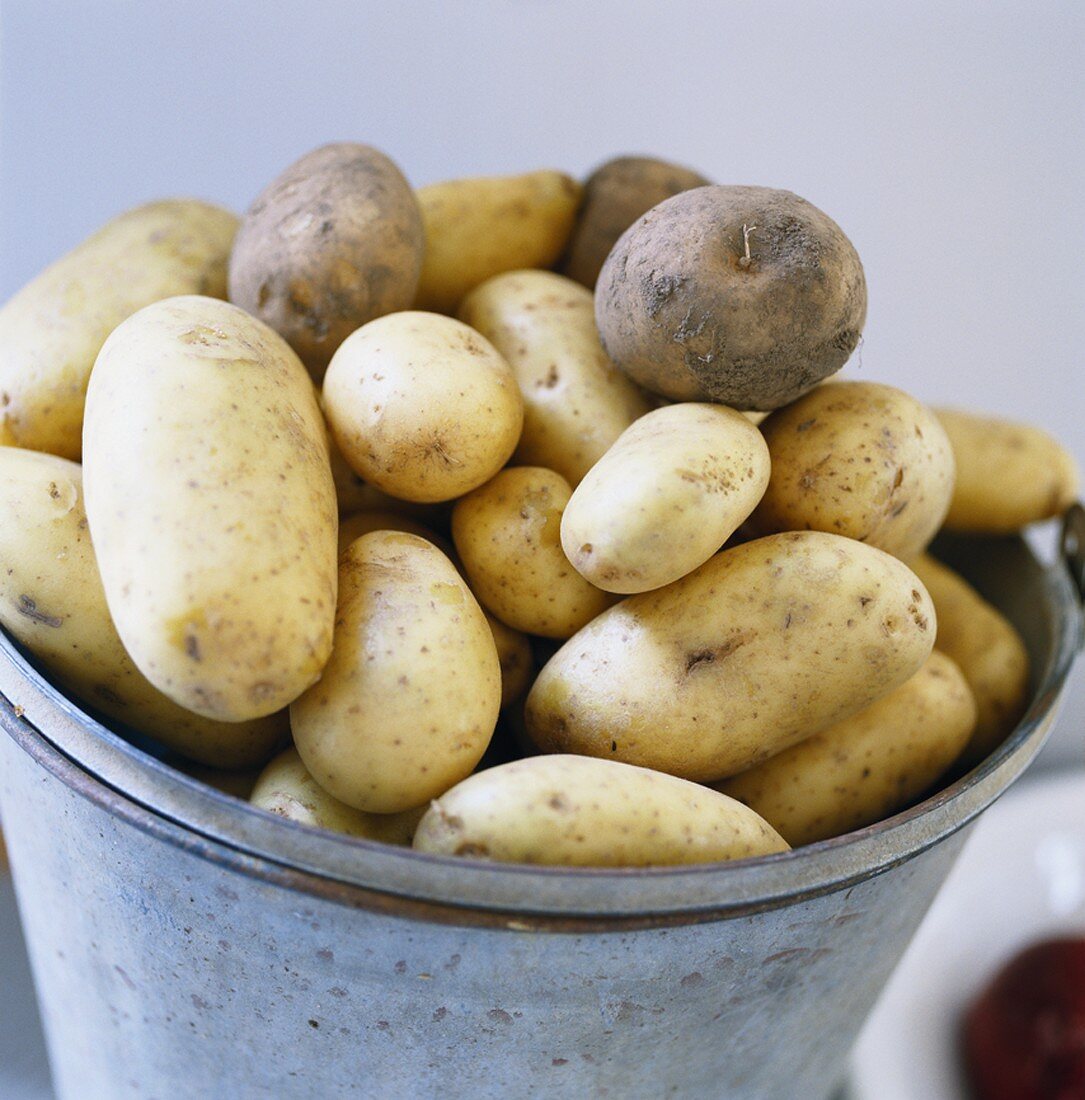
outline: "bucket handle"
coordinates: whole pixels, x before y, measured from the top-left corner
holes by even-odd
[[[1085,508],[1079,501],[1069,507],[1063,517],[1060,543],[1062,556],[1069,571],[1080,600],[1085,604]]]

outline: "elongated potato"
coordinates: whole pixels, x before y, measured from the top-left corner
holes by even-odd
[[[195,200],[166,200],[145,205],[120,215],[35,278],[0,309],[0,443],[53,453],[76,461],[81,456],[83,415],[87,383],[97,355],[111,330],[143,306],[170,296],[192,293],[222,298],[226,297],[226,264],[239,219],[225,209]]]
[[[592,293],[568,278],[544,271],[516,271],[486,281],[463,300],[459,317],[486,337],[503,354],[515,372],[524,400],[523,431],[513,459],[519,465],[542,466],[558,472],[574,487],[630,424],[654,407],[642,391],[613,366],[601,346],[595,324]]]
[[[568,241],[581,195],[581,186],[569,176],[555,171],[541,170],[518,176],[457,179],[425,186],[416,191],[425,227],[426,252],[414,308],[451,314],[469,291],[494,275],[517,269],[551,267],[558,261]]]
[[[1015,533],[1030,524],[1060,515],[1075,499],[1081,482],[1080,471],[1073,456],[1046,432],[1025,424],[948,409],[935,410],[949,438],[956,459],[957,473],[956,485],[946,520],[947,529],[984,534]]]
[[[935,649],[920,670],[899,687],[860,712],[813,735],[747,771],[714,785],[715,789],[751,807],[795,847],[842,834],[883,819],[901,810],[938,780],[960,755],[975,726],[976,704],[964,676],[952,660]]]
[[[340,562],[340,594],[333,654],[320,680],[291,706],[291,725],[299,754],[316,781],[333,796],[355,808],[373,813],[394,813],[424,804],[468,775],[481,758],[496,726],[501,696],[501,672],[494,640],[482,611],[452,563],[435,546],[412,534],[385,531],[366,534],[350,546]]]
[[[739,802],[675,777],[621,763],[572,755],[555,755],[521,760],[491,768],[465,780],[434,802],[415,832],[414,847],[420,851],[509,862],[575,866],[644,866],[702,863],[739,859],[785,851],[789,846],[765,821]]]
[[[769,454],[760,432],[740,413],[722,406],[686,402],[652,411],[630,426],[577,486],[561,517],[561,542],[568,559],[583,577],[604,591],[635,594],[657,588],[683,577],[709,559],[751,513],[769,483]]]
[[[0,624],[36,658],[61,688],[84,705],[153,738],[187,758],[220,768],[239,768],[263,763],[288,737],[285,712],[244,723],[217,722],[181,708],[150,684],[128,656],[110,617],[87,524],[83,499],[81,467],[67,460],[38,452],[6,447],[0,453]]]
[[[936,626],[931,600],[914,574],[895,558],[853,540],[819,532],[795,532],[762,538],[721,552],[695,572],[659,590],[630,597],[605,612],[566,643],[541,671],[528,697],[525,711],[528,733],[545,752],[573,752],[646,766],[698,781],[720,779],[746,769],[867,706],[913,675],[931,652]]]
[[[148,306],[113,331],[98,357],[88,392],[85,437],[85,476],[87,511],[110,611],[127,651],[150,682],[187,709],[225,721],[240,721],[281,710],[318,677],[330,653],[335,612],[337,509],[324,428],[312,383],[299,360],[279,336],[235,305],[191,295]]]

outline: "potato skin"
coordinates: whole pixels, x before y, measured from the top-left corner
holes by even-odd
[[[113,331],[99,355],[88,390],[84,469],[87,511],[110,611],[126,648],[149,681],[185,708],[224,721],[241,721],[281,710],[319,676],[330,652],[335,611],[337,509],[323,424],[312,383],[296,356],[277,334],[232,304],[189,295],[149,305]]]
[[[577,486],[561,517],[561,541],[567,558],[584,578],[605,591],[620,593],[644,592],[668,584],[693,571],[717,552],[755,507],[769,481],[769,453],[760,432],[740,413],[720,405],[684,403],[653,410],[630,426]]]
[[[84,403],[88,380],[98,352],[111,330],[143,306],[170,296],[193,293],[221,298],[226,296],[226,263],[239,221],[233,212],[189,198],[150,203],[121,214],[40,274],[0,308],[0,443],[51,453],[77,461],[81,456]]]
[[[515,269],[553,267],[565,249],[581,197],[581,185],[561,172],[542,170],[516,176],[464,178],[428,185],[416,191],[425,227],[425,257],[414,308],[452,314],[466,293],[491,277]]]
[[[541,271],[517,271],[492,278],[471,292],[460,306],[459,317],[489,339],[507,359],[516,375],[524,399],[524,425],[513,460],[520,465],[543,466],[560,474],[574,487],[630,424],[654,407],[646,395],[611,363],[601,346],[595,323],[591,292],[563,276]]]
[[[526,724],[531,738],[546,752],[573,752],[637,764],[698,781],[717,780],[746,769],[874,702],[916,672],[931,651],[936,627],[931,600],[914,574],[895,558],[853,540],[819,532],[795,532],[765,537],[721,552],[695,572],[659,590],[629,597],[602,614],[564,645],[540,672],[526,702]]]
[[[760,425],[771,457],[772,473],[766,492],[751,519],[751,529],[761,534],[808,529],[825,531],[857,539],[906,561],[925,549],[943,523],[953,491],[955,466],[950,442],[934,414],[912,397],[892,387],[868,382],[843,381],[819,387],[790,405],[773,413]]]
[[[340,597],[333,654],[319,681],[291,706],[291,725],[299,754],[316,781],[331,794],[352,807],[372,813],[394,813],[416,807],[437,796],[470,773],[484,753],[495,728],[501,696],[501,674],[495,644],[483,612],[451,562],[435,546],[412,534],[386,531],[366,534],[354,542],[340,561]]]
[[[602,268],[596,290],[596,317],[604,347],[616,365],[644,388],[675,400],[715,400],[740,409],[771,410],[792,401],[843,366],[859,341],[866,314],[866,284],[858,254],[838,225],[810,203],[789,192],[760,187],[710,186],[684,192],[655,207],[623,234]],[[750,263],[745,262],[744,225],[749,233]]]
[[[122,644],[109,613],[86,520],[80,465],[58,457],[22,449],[0,447],[0,574],[0,624],[37,659],[61,689],[86,706],[155,739],[189,759],[220,768],[241,768],[263,763],[288,737],[285,711],[245,723],[221,723],[184,710],[156,689],[138,670]]]
[[[347,336],[368,321],[411,306],[418,283],[424,249],[422,215],[412,189],[398,167],[379,150],[355,143],[335,143],[316,148],[291,165],[265,188],[244,216],[229,261],[229,299],[279,332],[298,354],[316,381],[320,381],[334,352]]]
[[[570,755],[556,755],[514,761],[471,776],[434,802],[417,828],[413,847],[421,851],[510,862],[573,866],[637,867],[715,862],[787,851],[787,845],[772,828],[742,804],[675,777],[613,761]]]
[[[809,737],[743,773],[712,786],[752,808],[769,823],[794,847],[833,837],[875,823],[903,809],[938,780],[959,756],[974,729],[977,707],[963,674],[950,658],[935,650],[912,678],[864,710]]]

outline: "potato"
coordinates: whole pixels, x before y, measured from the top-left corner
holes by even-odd
[[[397,845],[410,845],[416,826],[428,807],[424,806],[394,814],[374,814],[355,809],[336,799],[321,787],[309,773],[295,748],[290,748],[271,761],[259,776],[250,798],[253,805],[287,819],[309,826]]]
[[[374,531],[390,530],[411,533],[423,538],[437,546],[445,554],[451,556],[453,552],[451,544],[445,539],[424,525],[407,516],[388,511],[364,511],[340,518],[338,544],[340,557],[357,538]]]
[[[578,752],[653,768],[692,780],[711,781],[740,772],[869,705],[915,673],[932,649],[936,625],[931,601],[913,572],[891,556],[856,541],[820,532],[795,532],[763,538],[723,551],[693,573],[664,588],[627,598],[582,629],[543,667],[526,701],[528,734],[546,752]]]
[[[1000,612],[986,601],[959,575],[930,556],[922,555],[911,561],[910,566],[928,589],[935,607],[938,623],[936,645],[958,664],[977,702],[977,720],[972,737],[963,755],[963,762],[971,767],[991,753],[1016,726],[1028,703],[1029,673],[1028,652],[1013,626]]]
[[[745,806],[718,793],[674,777],[616,762],[573,755],[557,755],[510,762],[469,777],[433,803],[415,832],[414,846],[417,851],[521,863],[578,866],[645,866],[701,863],[738,859],[786,851],[788,846],[770,826]]]
[[[63,691],[85,706],[150,737],[190,759],[221,768],[237,768],[263,763],[288,737],[285,712],[244,723],[217,722],[184,710],[152,686],[136,667],[123,646],[109,614],[84,511],[81,467],[67,460],[30,450],[0,447],[0,597],[0,624],[28,651]]]
[[[366,534],[352,544],[340,561],[340,596],[333,653],[320,681],[291,706],[291,725],[299,755],[318,784],[343,803],[371,813],[394,813],[421,805],[467,776],[482,757],[496,724],[501,697],[501,672],[493,637],[483,613],[452,563],[435,546],[412,534],[386,531]]]
[[[227,210],[196,200],[167,200],[142,206],[122,214],[41,273],[0,309],[0,443],[53,453],[77,461],[81,456],[83,411],[87,384],[96,356],[112,329],[141,307],[169,296],[192,293],[220,297],[226,296],[226,263],[239,219]]]
[[[422,187],[417,192],[425,227],[425,257],[414,308],[452,314],[465,294],[494,275],[522,268],[549,268],[559,260],[568,240],[581,195],[581,185],[563,173],[544,170],[517,176],[458,179]]]
[[[138,667],[157,688],[188,709],[224,721],[241,721],[279,711],[315,680],[329,657],[335,613],[337,509],[323,424],[311,381],[294,353],[272,330],[231,304],[197,296],[172,298],[143,309],[114,330],[98,357],[88,389],[84,464],[87,512],[109,606],[120,637]]]
[[[769,410],[788,403],[840,368],[858,344],[866,314],[866,284],[858,254],[836,223],[805,200],[789,192],[760,187],[712,186],[687,191],[659,204],[622,235],[602,268],[596,290],[596,318],[604,346],[615,364],[646,389],[676,400],[716,400],[740,409]]]
[[[590,289],[594,287],[603,263],[623,232],[650,209],[666,199],[692,188],[708,185],[710,181],[692,170],[654,158],[635,156],[623,156],[609,160],[594,170],[585,182],[582,203],[561,269],[567,275]]]
[[[956,484],[945,525],[952,530],[985,534],[1015,533],[1029,524],[1061,515],[1076,498],[1081,479],[1076,459],[1055,440],[1040,429],[1015,422],[947,409],[936,409],[937,415],[949,438],[956,459],[957,473]]]
[[[377,149],[354,143],[334,143],[311,151],[284,171],[264,189],[244,216],[229,262],[229,298],[280,333],[297,352],[315,379],[319,382],[334,352],[350,333],[371,320],[409,307],[417,289],[425,244],[421,212],[410,185],[395,164]]]
[[[626,430],[574,490],[561,519],[561,541],[567,558],[584,578],[603,590],[619,593],[636,593],[658,588],[682,577],[708,560],[750,514],[769,482],[769,452],[757,428],[736,411],[711,404],[684,403],[651,411]]]
[[[437,314],[407,311],[374,321],[354,333],[336,353],[324,381],[324,406],[332,433],[347,462],[363,479],[392,496],[419,502],[450,501],[481,485],[505,465],[516,446],[523,422],[523,402],[510,365],[486,339],[460,321]]]
[[[518,271],[493,278],[471,292],[462,304],[458,316],[493,342],[514,369],[524,400],[524,429],[513,459],[517,464],[543,466],[560,474],[574,487],[630,424],[654,407],[645,394],[614,367],[602,349],[595,323],[592,293],[570,280],[547,271]]]
[[[761,425],[771,458],[772,473],[766,492],[751,519],[751,528],[761,534],[804,529],[821,530],[857,539],[907,561],[927,547],[945,519],[954,485],[954,459],[948,438],[933,413],[902,391],[873,382],[843,382],[819,387],[792,404],[771,414]]]
[[[952,660],[935,649],[920,670],[899,687],[860,712],[813,735],[747,771],[714,785],[715,789],[751,807],[795,847],[842,834],[875,823],[903,809],[938,780],[960,755],[975,725],[976,705],[964,676]]]
[[[571,496],[569,485],[559,474],[539,467],[510,467],[454,505],[452,520],[453,539],[470,586],[482,605],[502,622],[522,632],[554,638],[568,638],[612,603],[614,598],[584,580],[569,563],[560,544],[561,515]]]
[[[486,612],[486,618],[492,632],[500,664],[502,683],[501,708],[507,708],[524,696],[529,688],[535,668],[531,644],[526,635],[507,626]]]

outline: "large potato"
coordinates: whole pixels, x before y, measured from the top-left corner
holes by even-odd
[[[425,225],[425,257],[414,308],[452,313],[467,292],[496,274],[523,268],[548,268],[558,261],[567,243],[581,195],[581,186],[565,174],[546,169],[518,176],[457,179],[425,186],[416,192]]]
[[[790,405],[771,414],[761,425],[771,458],[771,476],[768,487],[750,522],[753,530],[763,534],[792,530],[817,529],[854,538],[906,560],[923,551],[937,532],[946,516],[954,486],[954,457],[948,439],[933,412],[893,386],[849,381],[819,387]]]
[[[769,481],[769,452],[759,431],[740,413],[720,405],[684,403],[652,411],[630,426],[577,486],[562,515],[561,540],[566,556],[583,577],[606,592],[640,593],[663,586],[691,572],[714,555],[752,511]]]
[[[794,847],[836,836],[884,819],[902,809],[936,782],[957,759],[969,738],[976,720],[976,705],[964,676],[951,659],[936,650],[909,680],[862,711],[811,736],[745,772],[715,785],[715,789],[753,808]]]
[[[931,600],[914,574],[895,558],[853,540],[819,532],[797,532],[765,537],[721,552],[695,572],[662,589],[630,597],[605,612],[567,642],[540,672],[525,704],[528,733],[545,752],[574,752],[641,765],[700,781],[719,779],[746,769],[867,706],[913,675],[931,652],[936,626]]]
[[[168,200],[149,204],[122,214],[41,273],[0,309],[0,443],[48,452],[77,461],[81,454],[83,413],[87,384],[96,356],[112,329],[143,306],[167,297],[190,293],[226,297],[226,264],[239,219],[227,210],[197,200]]]
[[[561,275],[540,271],[516,271],[489,280],[470,293],[460,306],[459,317],[489,339],[507,359],[515,372],[524,400],[524,427],[514,458],[516,464],[542,466],[559,473],[574,487],[628,426],[653,407],[646,395],[612,364],[600,345],[591,292]]]
[[[482,611],[452,563],[436,547],[415,535],[386,531],[366,534],[352,544],[340,561],[340,595],[332,657],[319,681],[291,706],[291,725],[298,751],[311,774],[326,791],[352,807],[372,813],[393,813],[419,806],[467,776],[482,756],[495,728],[501,697],[501,673],[493,636]]]
[[[374,148],[354,143],[335,143],[316,148],[289,167],[265,188],[244,216],[229,262],[229,298],[275,329],[289,342],[318,382],[335,351],[351,332],[370,320],[411,306],[418,283],[424,247],[422,216],[413,192],[395,163]]]
[[[643,866],[703,863],[744,858],[786,851],[788,846],[768,824],[742,804],[706,788],[643,768],[573,755],[556,755],[515,761],[486,770],[465,780],[433,803],[416,830],[413,846],[419,851],[521,863],[578,866]]]
[[[263,763],[288,736],[285,712],[248,722],[221,723],[187,711],[162,694],[140,673],[125,649],[110,617],[84,510],[81,467],[67,459],[5,446],[0,454],[0,624],[41,663],[46,673],[78,702],[156,740],[188,758],[220,768],[238,768]]]
[[[373,321],[350,336],[334,355],[324,382],[324,406],[335,442],[350,465],[363,479],[392,496],[419,502],[450,501],[481,485],[505,465],[519,440],[523,419],[523,401],[511,367],[489,341],[461,321],[437,314],[407,311]]]
[[[147,306],[115,330],[98,356],[89,387],[84,441],[87,512],[110,609],[119,634],[136,664],[154,685],[189,710],[225,721],[240,721],[281,710],[318,677],[330,653],[335,612],[337,508],[323,423],[311,381],[292,350],[269,328],[229,303],[190,295]]]

